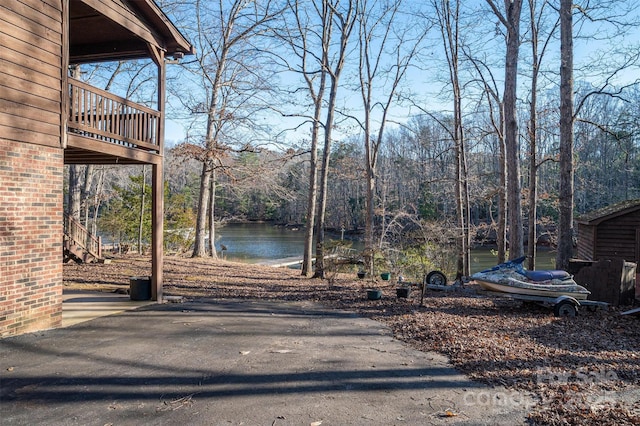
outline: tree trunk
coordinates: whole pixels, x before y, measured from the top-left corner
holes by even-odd
[[[537,152],[536,154],[537,147],[536,140],[537,136],[536,103],[536,95],[534,90],[532,95],[530,110],[531,108],[531,117],[529,134],[530,138],[530,145],[529,160],[530,164],[529,177],[529,193],[528,202],[529,206],[528,219],[528,242],[527,246],[528,264],[527,266],[529,270],[535,270],[536,261],[537,223]],[[534,83],[531,84],[533,89]]]
[[[321,124],[321,118],[328,71],[326,65],[328,61],[329,44],[331,33],[331,13],[324,3],[321,14],[322,24],[320,67],[320,77],[317,92],[314,88],[314,80],[313,73],[308,73],[307,57],[306,52],[302,59],[302,68],[311,98],[314,104],[314,114],[312,126],[309,173],[309,187],[307,197],[306,223],[303,258],[301,273],[305,276],[309,276],[313,269],[314,234],[316,221],[318,192],[318,148]],[[304,35],[303,40],[306,47],[306,29],[299,27],[300,32]]]
[[[89,229],[89,203],[88,201],[93,179],[94,165],[88,165],[85,167],[84,180],[81,198],[81,206],[83,206],[84,213],[83,216],[83,223],[85,228]]]
[[[573,253],[573,193],[574,189],[573,150],[573,55],[572,28],[572,0],[560,0],[561,53],[560,82],[560,177],[559,200],[558,245],[556,260],[556,267],[560,269],[567,269]]]
[[[326,122],[324,128],[324,144],[322,162],[320,174],[319,195],[316,227],[315,231],[316,243],[316,257],[314,277],[319,278],[324,278],[324,253],[326,206],[327,200],[329,167],[332,143],[332,131],[338,87],[338,79],[334,76],[332,76],[331,88],[327,110]]]
[[[310,158],[309,183],[309,189],[307,203],[307,220],[305,234],[304,248],[302,270],[302,275],[306,276],[310,275],[313,268],[313,247],[318,191],[318,144],[320,125],[320,117],[322,109],[321,101],[322,99],[322,93],[320,93],[315,105],[314,120],[312,131]],[[323,74],[322,78],[321,91],[324,92],[324,80],[325,76]]]
[[[509,228],[509,258],[514,259],[523,255],[523,229],[522,222],[520,176],[519,141],[519,134],[517,114],[517,83],[518,61],[520,40],[519,25],[522,0],[514,0],[507,4],[507,49],[505,67],[504,111],[505,123],[505,143],[507,178],[507,197],[508,209],[507,213]]]
[[[216,185],[216,173],[215,168],[212,168],[211,173],[209,196],[209,206],[208,210],[209,216],[209,239],[208,250],[210,254],[214,259],[218,259],[217,252],[215,246],[215,207]]]
[[[139,215],[138,238],[138,254],[143,254],[143,250],[142,246],[143,242],[143,233],[144,217],[145,195],[146,169],[146,165],[142,165],[142,172],[141,193],[141,197]]]
[[[98,173],[98,178],[93,198],[93,214],[91,222],[90,232],[93,234],[97,234],[97,225],[98,215],[102,198],[102,192],[104,184],[105,168],[104,166],[100,166]]]
[[[464,130],[462,127],[462,117],[460,117],[460,135],[461,141],[460,145],[461,151],[461,168],[462,190],[462,199],[463,217],[464,225],[462,233],[463,237],[463,245],[462,249],[463,255],[463,266],[462,275],[460,278],[471,275],[471,220],[471,214],[469,190],[469,178],[466,151],[466,143],[464,137]]]
[[[528,202],[529,206],[528,217],[528,238],[527,251],[528,261],[527,268],[534,271],[536,266],[537,220],[537,171],[538,167],[537,158],[537,91],[539,67],[538,42],[538,32],[535,17],[535,0],[529,0],[530,12],[531,43],[532,47],[532,71],[531,90],[530,111],[529,134],[529,193]]]
[[[348,41],[355,21],[355,3],[348,3],[347,10],[338,12],[324,0],[323,5],[324,14],[331,20],[335,17],[336,21],[340,23],[340,40],[335,65],[329,71],[328,52],[323,52],[323,71],[327,71],[330,75],[331,87],[327,107],[327,114],[324,127],[324,146],[320,179],[317,220],[315,228],[316,248],[316,260],[314,277],[325,278],[324,264],[325,224],[328,189],[328,179],[332,140],[332,131],[334,124],[334,118],[340,77],[344,67],[345,58],[347,54]]]
[[[365,242],[364,259],[365,265],[368,269],[371,277],[373,277],[375,272],[373,262],[375,249],[374,248],[374,241],[375,209],[375,184],[376,186],[375,172],[374,168],[370,166],[370,159],[369,149],[367,149],[367,164],[369,165],[367,168],[366,193],[365,208],[366,208],[365,223]]]
[[[502,263],[506,260],[507,254],[507,199],[506,195],[507,187],[507,183],[506,150],[504,136],[504,106],[502,102],[500,105],[500,121],[502,128],[499,137],[499,145],[500,149],[499,154],[499,176],[498,211],[497,241],[498,251],[498,263]]]
[[[305,235],[302,269],[301,274],[305,276],[310,275],[313,268],[313,246],[316,209],[317,192],[317,178],[318,172],[317,167],[317,147],[312,147],[310,164],[309,179],[309,190],[308,192]]]
[[[464,276],[469,275],[468,220],[467,212],[468,204],[465,200],[466,190],[466,158],[465,160],[462,120],[462,97],[459,76],[458,8],[460,3],[456,3],[456,9],[454,14],[447,8],[447,33],[449,54],[450,58],[449,63],[450,75],[453,91],[454,128],[453,133],[456,162],[456,202],[457,224],[459,229],[458,236],[458,252],[456,280],[460,280]]]
[[[463,165],[462,142],[461,138],[462,132],[461,124],[460,99],[460,91],[456,81],[453,86],[454,88],[454,130],[453,134],[454,138],[456,165],[456,184],[455,188],[457,221],[458,233],[458,249],[456,275],[457,281],[465,274],[466,262],[465,211],[464,204]],[[457,80],[457,68],[455,74]]]
[[[81,213],[81,189],[80,184],[81,166],[73,164],[69,166],[69,192],[67,210],[68,215],[80,221]]]
[[[331,128],[333,120],[334,111],[330,108],[327,114],[327,126],[325,126],[325,137],[322,164],[320,173],[319,194],[317,217],[317,221],[315,225],[316,251],[316,258],[314,276],[316,278],[324,278],[324,252],[325,232],[324,232],[326,213],[327,191],[330,156],[332,142],[331,137],[332,133]],[[334,98],[337,91],[337,87],[332,87],[330,98]]]
[[[371,142],[371,114],[370,110],[371,94],[371,81],[366,81],[361,78],[360,84],[365,88],[365,96],[363,96],[364,112],[365,116],[364,123],[364,134],[363,134],[365,153],[366,178],[365,189],[365,216],[364,259],[365,265],[368,269],[371,277],[375,274],[373,260],[375,256],[374,241],[375,207],[376,165],[374,159],[374,148]]]
[[[200,187],[196,223],[194,249],[192,257],[205,257],[207,254],[205,243],[205,239],[207,231],[207,206],[209,205],[210,189],[210,180],[211,176],[210,167],[211,160],[205,160],[202,164],[202,170],[200,178]]]
[[[466,158],[463,127],[462,126],[462,100],[458,75],[458,66],[457,59],[453,65],[454,69],[452,75],[454,91],[454,142],[456,149],[456,204],[457,218],[459,230],[458,237],[458,256],[456,276],[456,280],[461,280],[463,276],[470,276],[470,244],[469,221],[469,207],[467,173]]]

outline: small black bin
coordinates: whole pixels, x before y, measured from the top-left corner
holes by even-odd
[[[143,301],[151,299],[151,277],[130,277],[130,299],[136,301]]]
[[[396,293],[398,298],[407,298],[409,297],[411,293],[411,289],[407,287],[401,287],[396,289]]]

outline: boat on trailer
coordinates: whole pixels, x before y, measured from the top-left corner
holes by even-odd
[[[586,300],[590,293],[587,289],[577,284],[568,272],[560,270],[552,270],[530,271],[526,270],[523,265],[526,255],[517,259],[505,262],[489,269],[473,274],[470,278],[478,283],[483,289],[494,292],[550,298],[557,298],[563,296],[569,296],[577,300]]]

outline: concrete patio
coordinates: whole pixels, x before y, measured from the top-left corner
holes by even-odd
[[[123,312],[127,310],[133,309],[155,303],[150,301],[132,301],[128,294],[109,293],[92,291],[72,290],[63,290],[62,321],[62,327],[67,327],[97,318]]]

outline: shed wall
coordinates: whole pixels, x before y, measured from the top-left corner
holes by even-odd
[[[637,247],[636,236],[637,232],[640,228],[640,210],[635,211],[600,223],[597,228],[596,253],[596,259],[622,259],[636,263],[640,261],[637,257]]]
[[[596,227],[592,225],[578,224],[578,231],[577,254],[577,259],[590,260],[595,260],[594,249],[595,251],[595,241]]]

